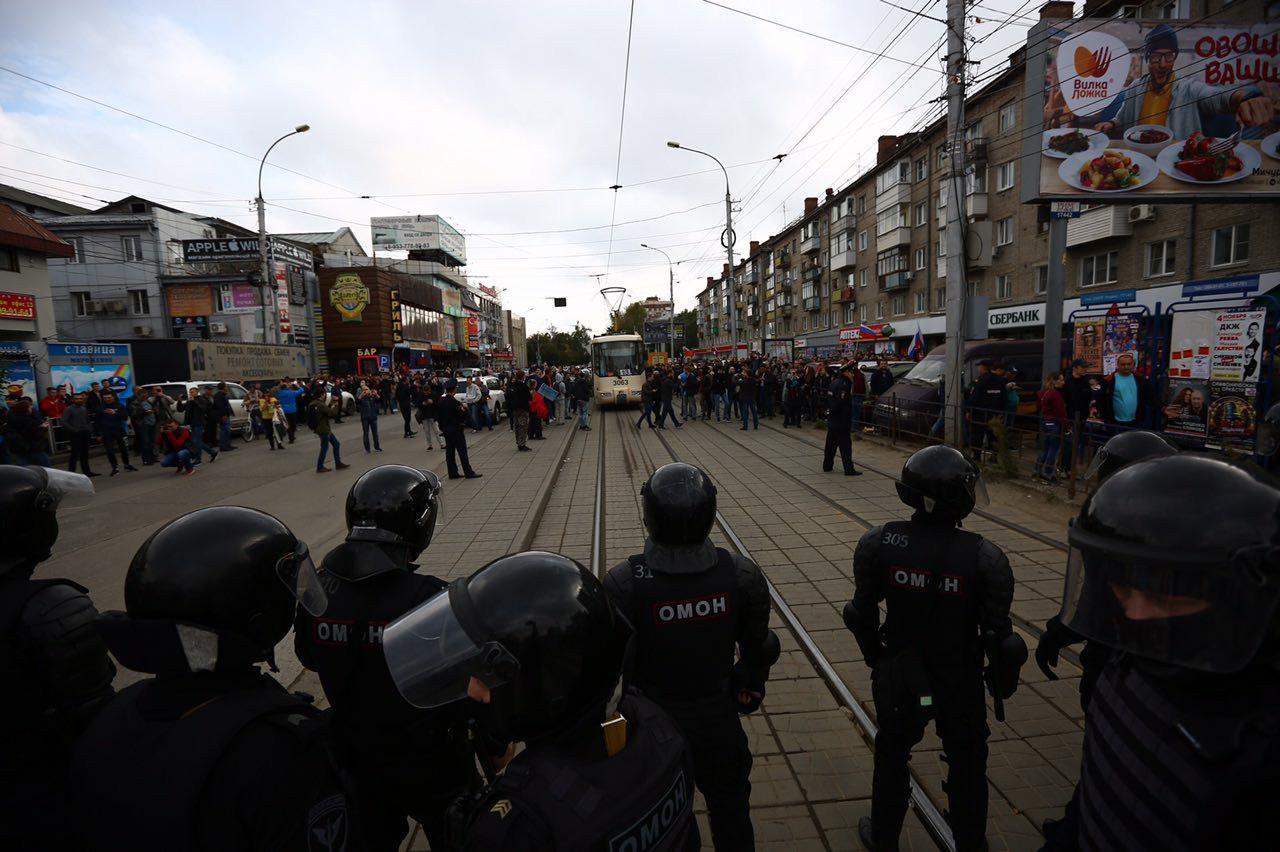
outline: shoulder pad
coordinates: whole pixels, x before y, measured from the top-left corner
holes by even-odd
[[[1008,564],[1006,556],[997,545],[983,538],[978,547],[977,558],[979,568],[984,570],[999,569],[1002,565],[1007,568]]]
[[[18,624],[20,638],[44,644],[68,640],[75,641],[83,634],[92,633],[96,636],[94,624],[98,613],[83,587],[67,582],[55,582],[44,585],[31,594],[21,612]]]
[[[880,544],[884,531],[884,525],[877,525],[868,529],[860,538],[855,548],[855,553],[862,552],[869,555],[873,554]]]
[[[736,569],[736,574],[739,587],[745,587],[753,584],[764,575],[757,563],[744,556],[733,554],[732,558]]]

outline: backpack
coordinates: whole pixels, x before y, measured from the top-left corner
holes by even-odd
[[[318,427],[319,417],[315,401],[307,405],[305,412],[305,423],[310,430],[314,432]]]

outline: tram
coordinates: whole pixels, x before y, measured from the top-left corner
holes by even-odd
[[[646,346],[640,334],[611,334],[593,338],[591,344],[591,367],[594,378],[594,398],[596,406],[613,405],[623,406],[640,400],[646,362]]]

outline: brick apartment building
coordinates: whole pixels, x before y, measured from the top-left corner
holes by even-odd
[[[945,236],[949,158],[945,149],[946,123],[942,119],[918,131],[880,137],[875,164],[846,187],[805,199],[803,213],[778,234],[754,243],[736,269],[739,340],[758,353],[827,356],[852,346],[904,351],[918,328],[930,347],[943,339],[946,277]],[[1280,285],[1280,204],[1194,204],[1117,204],[1092,207],[1068,224],[1064,319],[1088,292],[1135,288],[1143,304],[1176,301],[1184,282],[1257,273],[1262,293]],[[964,202],[968,233],[968,292],[987,299],[989,334],[994,337],[1040,337],[1043,333],[1049,223],[1047,207],[1020,203],[1024,94],[1021,50],[1011,56],[1009,67],[967,97],[964,135],[967,169]],[[1218,0],[1175,0],[1128,5],[1115,2],[1086,3],[1085,14],[1093,17],[1196,18],[1211,14],[1224,20],[1262,20],[1267,13],[1261,0],[1225,4]],[[697,297],[701,345],[730,348],[728,264]]]

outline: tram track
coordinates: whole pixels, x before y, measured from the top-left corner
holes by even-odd
[[[775,610],[837,702],[844,708],[868,744],[873,747],[878,728],[852,689],[848,686],[777,588],[766,576],[768,591]],[[955,844],[950,828],[940,808],[931,798],[913,770],[911,777],[910,805],[920,819],[925,829],[940,849],[955,850]],[[746,558],[754,560],[748,548],[720,510],[716,511],[716,523],[733,549]],[[677,462],[682,460],[665,435],[659,432],[655,435],[672,460]],[[648,458],[648,469],[653,470],[657,465],[637,436],[636,443]]]

